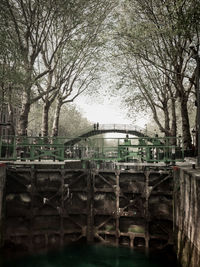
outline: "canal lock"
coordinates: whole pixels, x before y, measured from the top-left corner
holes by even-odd
[[[5,195],[3,236],[4,246],[15,247],[28,251],[38,251],[55,248],[74,243],[102,243],[107,245],[126,246],[133,248],[153,248],[160,249],[173,245],[173,179],[171,170],[164,168],[147,168],[123,170],[91,168],[84,169],[80,166],[54,165],[22,165],[17,166],[11,165],[7,167],[7,174],[5,186]]]

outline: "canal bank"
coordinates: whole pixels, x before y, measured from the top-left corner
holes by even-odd
[[[182,266],[196,267],[200,266],[200,202],[200,168],[195,169],[191,166],[186,167],[174,167],[174,225],[174,229],[177,251],[177,257]]]
[[[6,165],[4,163],[0,163],[0,245],[2,248],[3,244],[3,219],[4,217],[3,210],[4,200],[3,202],[4,193],[4,189],[6,178]]]

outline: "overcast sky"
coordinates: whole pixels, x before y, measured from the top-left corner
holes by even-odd
[[[95,103],[95,99],[91,100],[86,97],[82,96],[78,97],[74,102],[83,114],[83,116],[87,118],[90,121],[95,123],[98,122],[101,124],[133,124],[133,120],[127,117],[126,110],[121,107],[119,100],[115,99],[111,99],[109,100],[105,97],[106,98],[102,99],[101,103]],[[143,127],[144,127],[148,120],[141,116],[136,120],[135,124],[138,126]],[[138,115],[137,113],[136,116]]]

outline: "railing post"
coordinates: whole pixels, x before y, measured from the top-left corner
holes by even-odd
[[[33,161],[34,159],[34,154],[35,148],[34,144],[31,144],[30,147],[30,160]]]
[[[64,152],[65,148],[64,150],[64,144],[62,144],[61,149],[61,161],[64,161]]]

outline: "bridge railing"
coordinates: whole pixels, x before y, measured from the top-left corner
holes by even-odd
[[[99,126],[99,130],[123,130],[127,131],[130,130],[135,131],[139,131],[143,132],[146,130],[138,126],[129,124],[100,124]]]
[[[83,138],[78,144],[70,145],[65,144],[68,140],[68,138],[62,137],[18,137],[10,136],[6,138],[0,138],[0,160],[10,160],[14,161],[19,160],[28,160],[32,161],[39,160],[57,160],[61,161],[68,160],[85,160],[114,161],[135,161],[133,160],[149,162],[168,162],[184,160],[184,152],[181,146],[181,138],[152,138],[148,137],[132,138],[92,138],[94,139]],[[176,143],[178,145],[172,145]]]
[[[136,125],[130,124],[98,124],[96,123],[92,125],[83,130],[79,135],[80,137],[83,134],[93,130],[116,130],[130,131],[135,131],[143,133],[145,135],[152,136],[156,134],[154,133],[146,130],[148,129],[144,128],[143,128]]]

